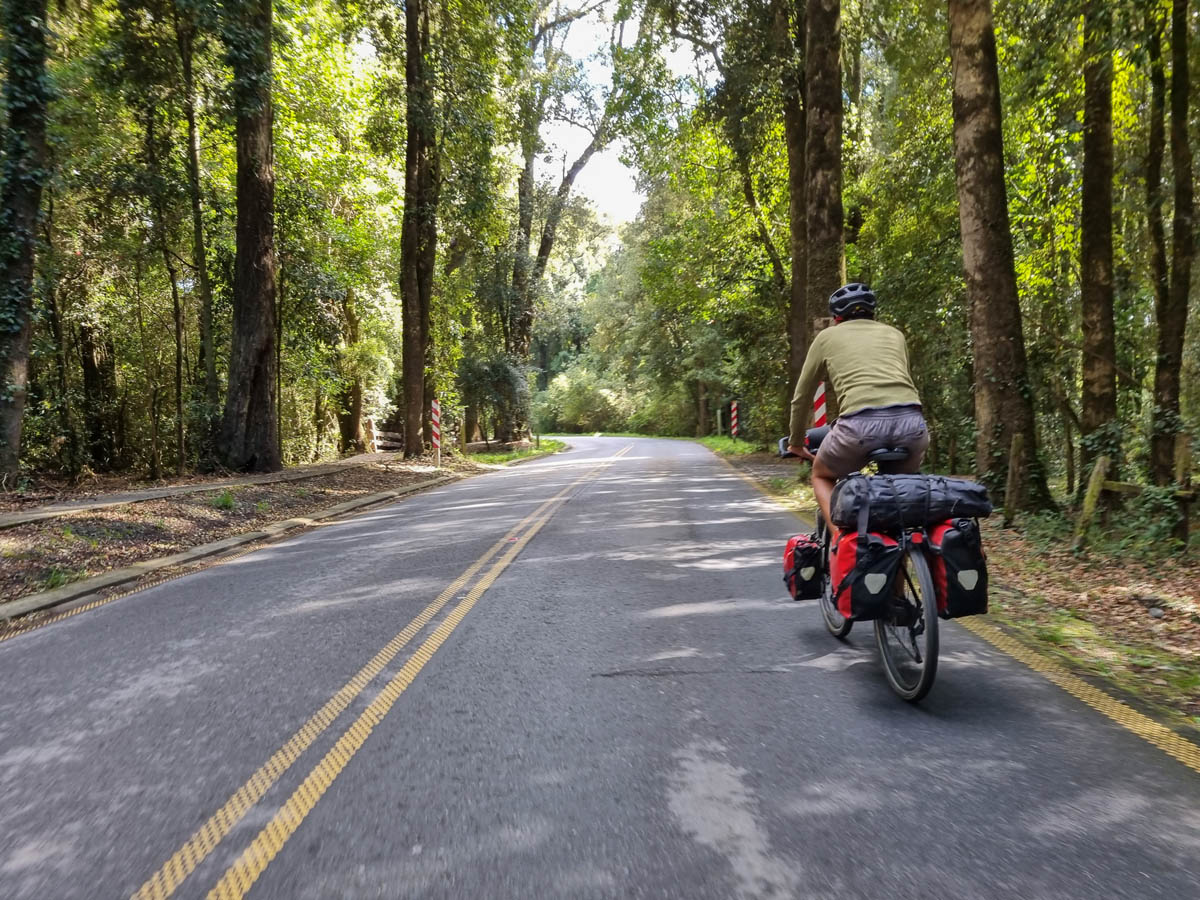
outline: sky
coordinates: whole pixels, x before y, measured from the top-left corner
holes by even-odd
[[[620,161],[620,144],[614,144],[594,155],[575,182],[575,194],[587,197],[614,227],[635,219],[645,198],[637,189],[635,181],[636,172]],[[611,69],[595,58],[597,48],[608,46],[611,25],[596,12],[584,19],[572,24],[564,48],[572,58],[585,60],[589,76],[594,85],[610,84]],[[540,175],[557,180],[561,177],[564,167],[563,160],[572,161],[583,151],[592,137],[583,129],[563,123],[549,123],[542,134],[555,151],[553,165],[542,164]],[[667,51],[667,65],[674,74],[683,75],[694,71],[695,66],[690,48],[678,47]]]

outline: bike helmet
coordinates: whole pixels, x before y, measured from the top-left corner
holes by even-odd
[[[876,296],[865,283],[848,283],[836,291],[829,297],[829,305],[830,313],[836,318],[857,318],[873,315],[877,304]]]

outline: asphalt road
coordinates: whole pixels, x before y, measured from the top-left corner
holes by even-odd
[[[700,446],[680,441],[581,438],[566,454],[419,495],[0,643],[0,897],[51,900],[130,897],[375,898],[1005,898],[1200,898],[1200,776],[958,626],[945,626],[938,684],[921,706],[904,705],[886,687],[867,626],[841,645],[825,632],[815,607],[788,601],[779,577],[782,543],[801,527]]]

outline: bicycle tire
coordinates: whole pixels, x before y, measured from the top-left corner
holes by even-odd
[[[818,602],[821,610],[823,621],[828,631],[836,638],[843,641],[848,636],[854,624],[853,620],[842,616],[838,611],[833,597],[829,561],[829,543],[828,530],[819,510],[818,514],[818,539],[822,541],[822,575],[821,596]]]
[[[904,598],[919,608],[918,623],[922,626],[919,634],[915,633],[915,626],[898,623],[894,616],[875,620],[875,635],[889,685],[901,698],[909,702],[917,702],[926,696],[933,685],[937,670],[939,646],[937,609],[932,575],[921,547],[909,545],[905,550],[898,578],[904,579]],[[914,655],[904,644],[905,631],[911,646],[917,651]]]

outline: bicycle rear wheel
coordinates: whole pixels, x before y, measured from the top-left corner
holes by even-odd
[[[819,602],[823,620],[828,631],[839,639],[845,639],[852,629],[853,620],[842,616],[838,610],[833,596],[829,562],[830,548],[830,534],[819,509],[817,513],[818,521],[817,537],[822,543],[822,567],[821,596]]]
[[[897,588],[892,617],[875,620],[875,634],[889,684],[900,697],[911,702],[919,701],[928,693],[934,682],[938,660],[938,618],[932,577],[921,547],[910,546],[905,549],[897,579]]]

